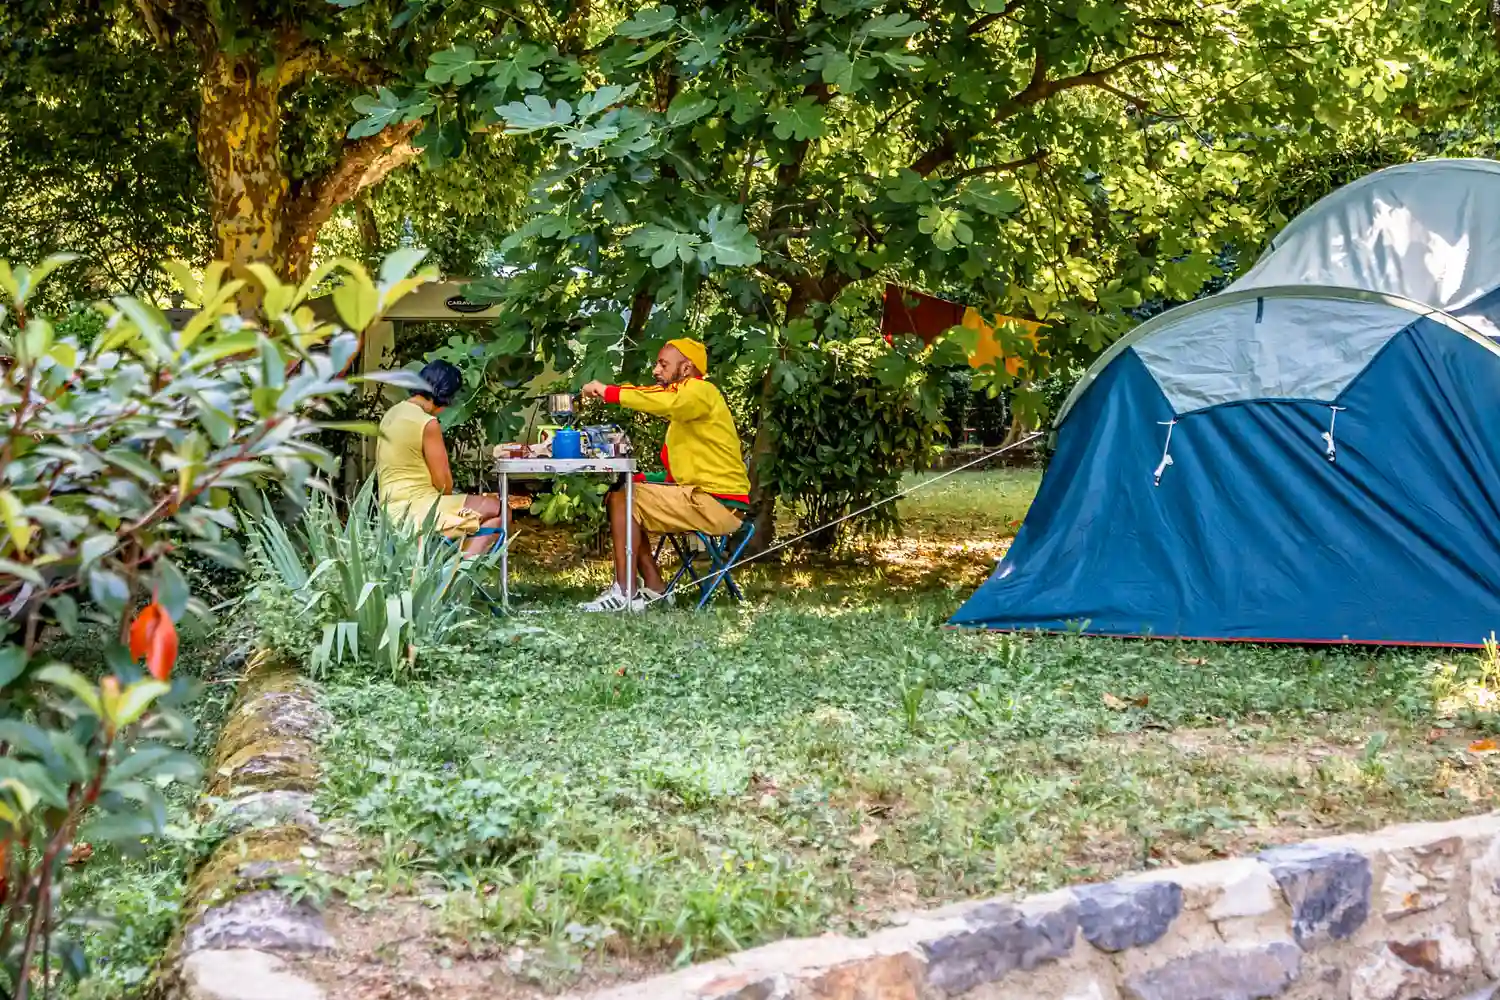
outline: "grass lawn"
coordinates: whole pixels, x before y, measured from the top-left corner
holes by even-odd
[[[324,813],[345,838],[327,860],[335,875],[329,918],[347,946],[340,956],[304,961],[335,998],[407,996],[426,988],[448,999],[539,996],[564,984],[636,976],[789,935],[873,928],[897,911],[964,897],[1039,890],[1151,866],[1194,862],[1331,831],[1479,812],[1495,801],[1500,764],[1467,750],[1470,741],[1499,727],[1500,668],[1486,657],[1004,636],[942,629],[947,616],[993,566],[1038,480],[1034,472],[958,474],[904,504],[909,535],[836,562],[803,558],[738,574],[751,594],[746,606],[622,617],[549,610],[476,632],[464,648],[437,652],[429,681],[399,685],[350,672],[324,685],[325,701],[339,721],[325,743]],[[554,608],[600,587],[606,568],[537,533],[516,541],[528,606]]]

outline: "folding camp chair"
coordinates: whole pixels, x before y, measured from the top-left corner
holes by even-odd
[[[687,534],[668,534],[660,537],[654,554],[658,564],[666,545],[670,543],[679,558],[679,568],[668,583],[666,593],[673,594],[685,576],[699,588],[700,596],[695,608],[700,610],[710,602],[722,583],[734,601],[744,601],[743,593],[733,578],[731,568],[737,561],[755,533],[753,521],[747,518],[738,530],[730,534],[714,536],[700,531]],[[700,574],[695,563],[699,555],[706,555],[709,565],[707,571]]]
[[[477,582],[471,579],[470,583],[479,596],[487,606],[492,615],[503,617],[506,613],[501,600],[495,597],[484,587]],[[499,544],[509,544],[505,536],[505,529],[500,527],[482,527],[462,540],[466,541],[472,537],[479,537],[500,536],[498,540]],[[444,543],[456,548],[460,546],[461,542],[445,535],[438,535],[439,539]]]

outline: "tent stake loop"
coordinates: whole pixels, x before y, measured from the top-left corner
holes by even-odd
[[[1334,437],[1334,432],[1337,413],[1347,408],[1331,405],[1330,408],[1331,412],[1329,430],[1321,436],[1326,445],[1325,455],[1330,462],[1336,462],[1336,447]]]
[[[1170,453],[1170,443],[1173,429],[1177,421],[1173,420],[1157,423],[1168,428],[1161,461],[1154,471],[1154,486],[1159,486],[1163,475],[1166,468],[1174,463]]]

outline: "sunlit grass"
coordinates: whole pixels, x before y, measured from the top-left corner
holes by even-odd
[[[405,893],[411,877],[444,888],[444,927],[482,957],[521,947],[549,977],[623,961],[636,971],[829,928],[868,929],[899,909],[1003,892],[1038,890],[1160,864],[1198,861],[1327,832],[1477,811],[1494,797],[1500,767],[1466,748],[1492,726],[1498,652],[1449,659],[1417,654],[1046,637],[1012,638],[940,627],[1003,553],[1010,515],[1023,513],[1037,475],[1005,472],[950,477],[954,492],[917,493],[904,509],[909,535],[831,557],[801,555],[739,570],[748,603],[634,616],[580,616],[567,605],[606,580],[608,564],[550,555],[544,575],[517,545],[525,634],[508,623],[434,666],[424,684],[399,686],[352,675],[337,676],[325,693],[340,722],[328,739],[324,808],[363,844],[351,863],[367,893]]]

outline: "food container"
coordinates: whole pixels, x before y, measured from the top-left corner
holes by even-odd
[[[596,425],[582,428],[584,436],[584,452],[592,457],[608,458],[625,457],[630,454],[630,445],[627,437],[617,425]]]

